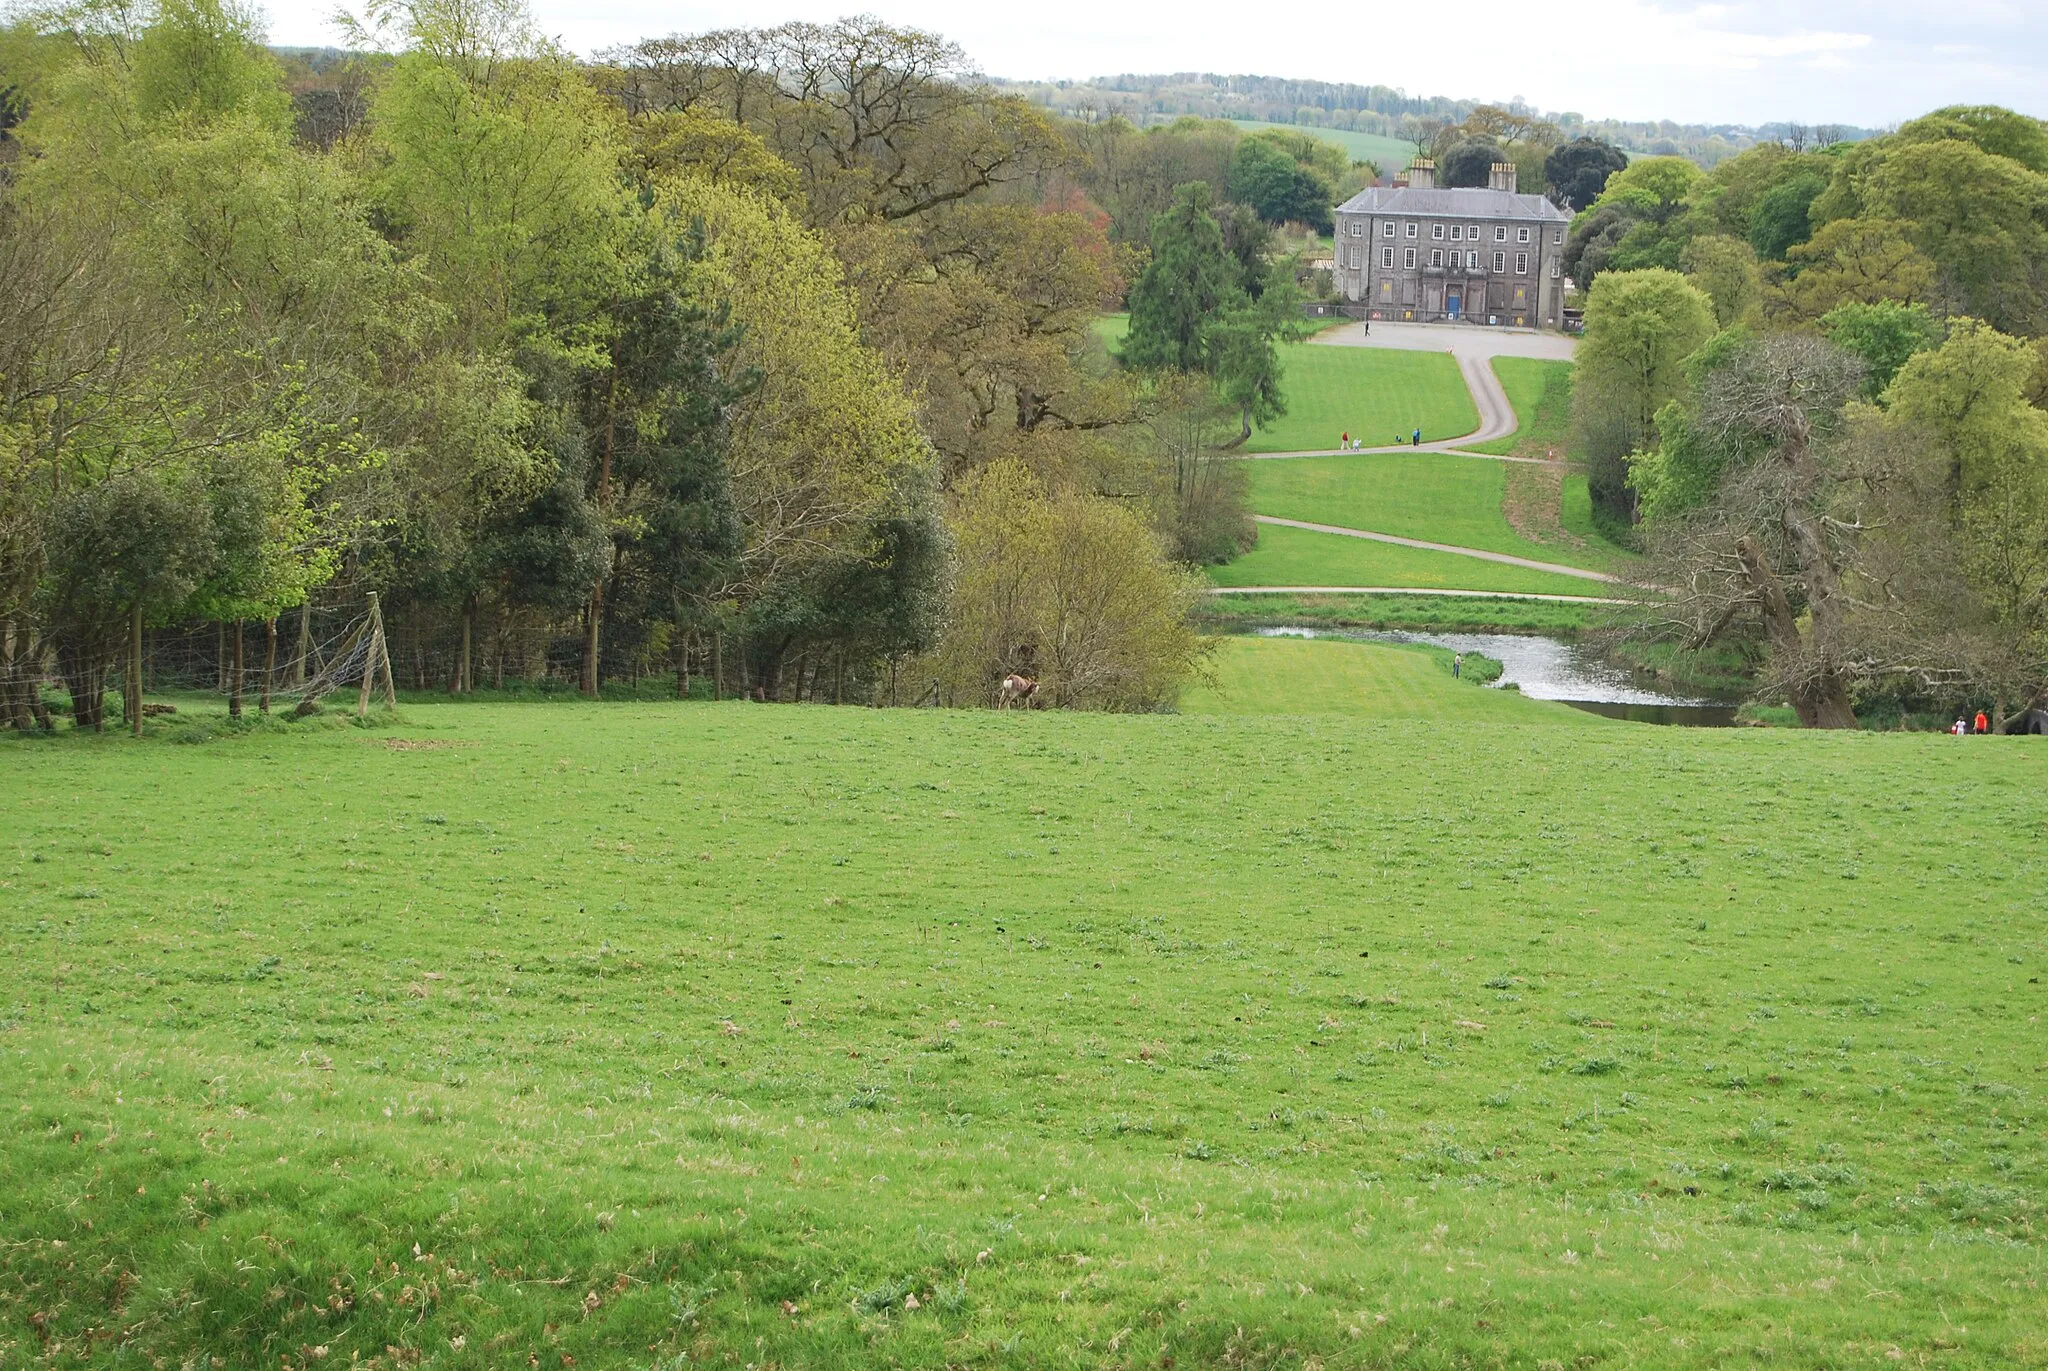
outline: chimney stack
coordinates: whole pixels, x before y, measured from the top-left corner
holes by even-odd
[[[1517,193],[1518,165],[1510,162],[1491,163],[1490,172],[1490,189]]]
[[[1432,159],[1417,157],[1411,163],[1408,169],[1408,183],[1410,188],[1419,189],[1433,189],[1436,164]]]

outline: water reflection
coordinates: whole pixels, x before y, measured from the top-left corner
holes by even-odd
[[[1355,630],[1338,631],[1288,627],[1256,629],[1259,636],[1327,637],[1437,646],[1455,652],[1482,655],[1502,662],[1503,673],[1495,685],[1514,685],[1527,697],[1566,703],[1608,716],[1642,722],[1726,727],[1734,723],[1735,708],[1731,702],[1682,695],[1642,685],[1631,673],[1604,660],[1596,653],[1567,640],[1536,635]]]

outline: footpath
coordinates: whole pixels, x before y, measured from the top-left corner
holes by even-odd
[[[1511,435],[1517,429],[1517,416],[1490,363],[1495,356],[1524,356],[1547,360],[1571,360],[1574,340],[1547,334],[1467,325],[1381,323],[1369,334],[1363,325],[1342,326],[1316,339],[1319,344],[1452,352],[1481,419],[1480,428],[1454,438],[1413,445],[1248,454],[1252,460],[1348,455],[1433,453],[1492,461],[1543,464],[1545,459],[1501,456],[1462,450],[1464,445],[1491,441]],[[1256,514],[1258,522],[1460,556],[1620,586],[1624,579],[1607,573],[1461,546],[1443,544],[1377,532]],[[1413,594],[1597,603],[1623,603],[1606,597],[1523,594],[1468,590],[1391,587],[1214,587],[1215,594],[1296,593]]]

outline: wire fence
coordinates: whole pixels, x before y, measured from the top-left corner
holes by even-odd
[[[765,701],[907,706],[941,704],[943,695],[918,657],[882,658],[818,644],[774,653],[736,633],[633,625],[599,633],[595,675],[602,693],[675,698],[746,698]],[[142,657],[144,694],[211,694],[234,706],[269,709],[361,685],[375,651],[366,591],[329,591],[273,620],[188,623],[144,630]],[[467,612],[440,606],[386,603],[379,618],[393,685],[402,692],[563,694],[585,687],[586,622],[486,605]],[[51,661],[41,669],[45,684],[62,691]]]

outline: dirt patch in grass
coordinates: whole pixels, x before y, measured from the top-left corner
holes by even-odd
[[[1502,509],[1505,519],[1518,535],[1532,542],[1548,546],[1590,550],[1590,543],[1563,527],[1561,515],[1566,464],[1560,460],[1540,464],[1524,463],[1503,464],[1506,475]]]

